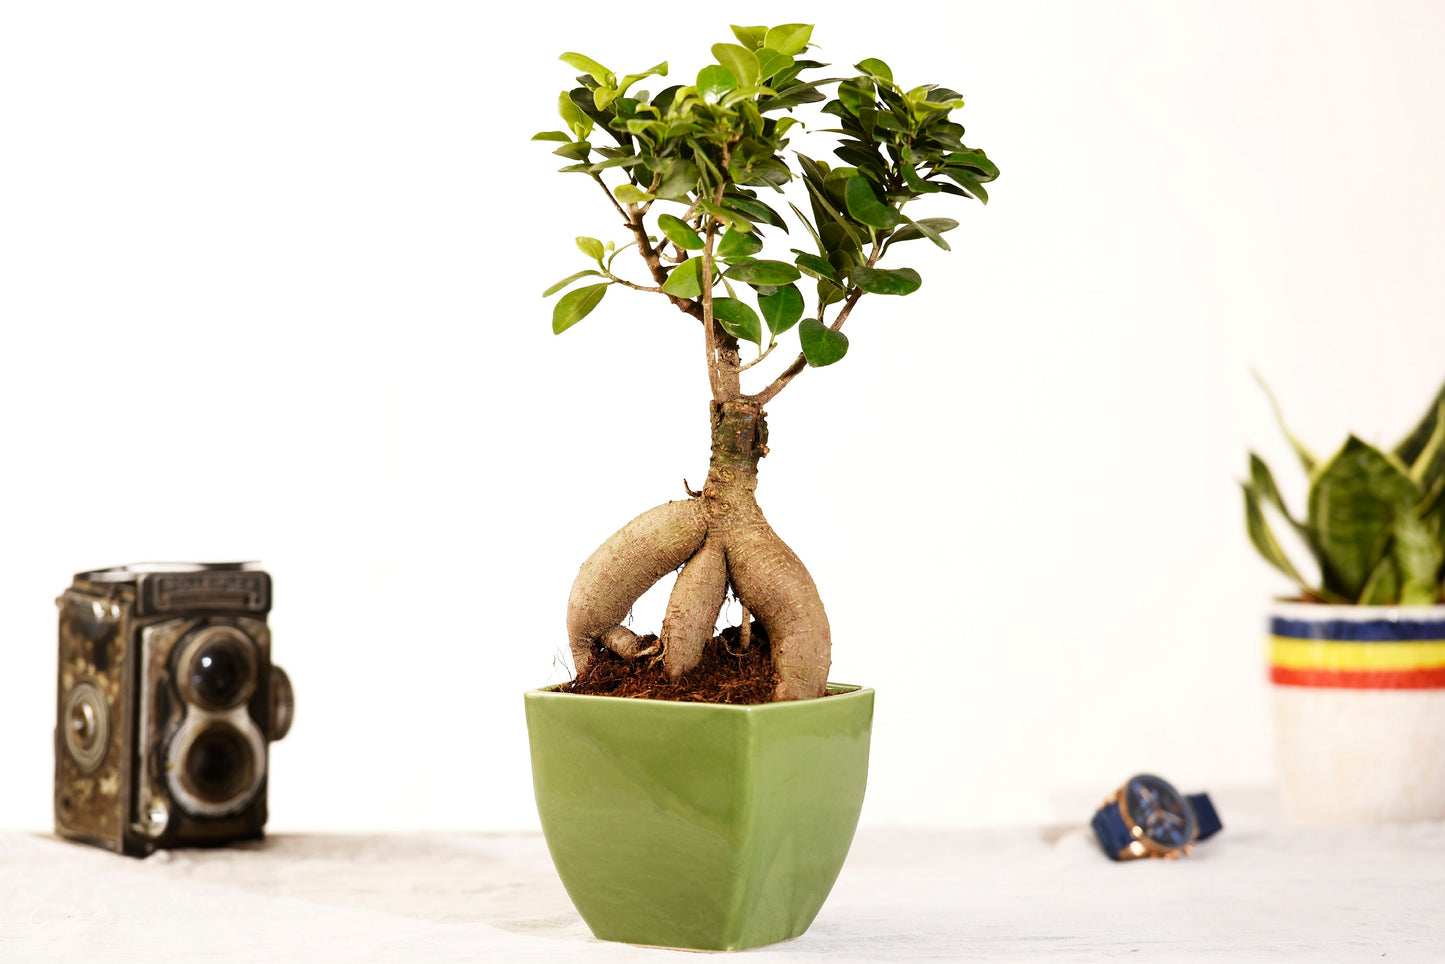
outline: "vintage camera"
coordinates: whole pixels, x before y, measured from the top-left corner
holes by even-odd
[[[262,837],[267,815],[268,744],[285,736],[294,711],[291,685],[284,671],[272,664],[267,615],[271,607],[271,579],[267,573],[244,563],[126,566],[77,574],[70,588],[59,597],[59,658],[57,723],[55,738],[55,817],[57,834],[137,857],[159,848],[217,845]]]

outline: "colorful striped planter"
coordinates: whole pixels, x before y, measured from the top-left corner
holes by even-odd
[[[1268,658],[1275,705],[1276,757],[1282,803],[1290,817],[1313,824],[1445,818],[1445,607],[1366,607],[1276,603],[1269,615]]]

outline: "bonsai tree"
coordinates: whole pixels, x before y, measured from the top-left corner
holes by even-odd
[[[930,84],[905,88],[881,59],[862,59],[847,78],[813,79],[823,64],[807,58],[812,25],[733,26],[735,41],[711,46],[713,60],[687,82],[651,94],[638,87],[647,78],[668,76],[668,63],[621,76],[588,56],[567,52],[560,59],[581,73],[557,101],[565,129],[538,133],[533,140],[559,142],[554,152],[570,162],[560,170],[592,179],[620,219],[620,239],[576,238],[588,266],[553,285],[553,332],[562,333],[586,318],[614,287],[665,301],[698,326],[711,403],[711,459],[703,490],[644,512],[606,541],[582,566],[569,597],[567,624],[571,651],[580,675],[598,644],[628,659],[657,655],[673,679],[697,665],[730,587],[743,608],[740,631],[746,644],[752,614],[765,629],[779,676],[775,700],[823,696],[830,663],[830,628],[817,587],[802,561],[771,529],[755,499],[758,461],[768,453],[765,407],[806,370],[838,363],[849,349],[843,328],[865,295],[906,296],[922,284],[915,269],[895,265],[895,246],[923,238],[947,251],[944,234],[958,225],[951,218],[913,218],[912,202],[942,194],[987,201],[984,185],[999,173],[984,153],[963,144],[964,128],[950,118],[964,102],[954,90]],[[621,623],[643,591],[681,566],[658,638],[650,647]],[[802,124],[794,109],[820,103],[827,131],[839,136],[832,163],[785,150]],[[790,360],[752,392],[743,390],[744,375],[784,345]],[[786,200],[785,188],[800,181],[807,211]],[[618,260],[628,248],[637,277],[625,277]]]
[[[1445,591],[1445,390],[1444,386],[1415,427],[1394,449],[1385,452],[1351,435],[1329,460],[1321,462],[1288,430],[1280,416],[1280,425],[1310,479],[1306,518],[1299,522],[1287,509],[1268,466],[1257,454],[1250,453],[1250,479],[1242,483],[1249,538],[1263,557],[1299,585],[1305,597],[1314,601],[1368,605],[1427,605],[1440,602]],[[1319,586],[1306,581],[1283,550],[1264,517],[1263,506],[1271,506],[1297,534],[1317,563],[1321,576]],[[1270,395],[1277,417],[1280,408]]]

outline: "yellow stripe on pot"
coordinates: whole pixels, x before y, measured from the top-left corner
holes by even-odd
[[[1269,641],[1270,661],[1273,665],[1287,668],[1366,671],[1373,670],[1407,670],[1445,666],[1445,641],[1379,642],[1347,642],[1291,639],[1274,636]]]

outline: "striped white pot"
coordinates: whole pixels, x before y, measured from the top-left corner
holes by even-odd
[[[1290,818],[1307,823],[1345,823],[1445,819],[1445,606],[1415,607],[1339,606],[1280,602],[1270,608],[1269,657],[1275,711],[1276,763],[1282,804]]]

